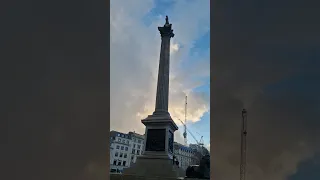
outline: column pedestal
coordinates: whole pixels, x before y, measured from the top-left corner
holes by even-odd
[[[159,177],[159,179],[176,179],[179,177],[184,176],[184,172],[178,166],[173,164],[173,134],[178,128],[171,118],[169,113],[168,115],[150,115],[145,119],[142,120],[142,122],[146,127],[145,134],[146,138],[145,143],[145,150],[142,156],[137,156],[136,163],[132,164],[130,168],[125,169],[123,173],[123,177],[143,177],[147,178],[155,179]]]
[[[172,161],[173,160],[168,157],[166,153],[156,152],[146,152],[145,154],[137,157],[137,160],[135,164],[132,164],[132,167],[129,168],[124,171],[123,176],[138,177],[152,178],[156,178],[158,177],[161,179],[171,178],[175,179],[180,176],[179,172],[177,167],[173,165]]]

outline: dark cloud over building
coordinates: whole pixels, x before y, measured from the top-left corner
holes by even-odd
[[[212,137],[213,174],[215,179],[231,179],[239,177],[240,147],[240,134],[241,112],[242,108],[248,108],[248,179],[285,179],[300,170],[298,165],[314,155],[318,150],[320,144],[316,140],[319,136],[320,125],[318,121],[320,100],[318,92],[320,88],[318,81],[320,74],[317,70],[320,66],[318,61],[319,55],[319,37],[318,32],[320,26],[317,22],[319,15],[317,8],[319,3],[307,1],[247,1],[243,2],[228,0],[213,3],[214,8],[212,24],[212,73],[211,77],[212,99],[211,103],[212,125],[211,133]]]

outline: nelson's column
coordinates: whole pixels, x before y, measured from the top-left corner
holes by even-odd
[[[143,155],[137,157],[137,161],[129,168],[124,170],[124,176],[130,176],[159,177],[175,178],[179,176],[181,170],[172,164],[173,152],[174,132],[179,129],[172,119],[168,111],[169,83],[170,52],[170,40],[174,35],[172,28],[172,24],[169,24],[168,16],[166,16],[166,24],[162,27],[158,27],[161,37],[161,45],[158,76],[155,109],[155,111],[145,119],[141,121],[146,127],[145,130],[146,139],[145,144],[145,149]]]

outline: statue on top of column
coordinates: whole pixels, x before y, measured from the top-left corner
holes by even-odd
[[[162,37],[167,36],[171,38],[175,36],[174,35],[172,28],[172,24],[169,23],[169,19],[167,15],[165,19],[166,20],[166,24],[165,22],[164,26],[160,27],[158,27],[158,31],[159,30]]]

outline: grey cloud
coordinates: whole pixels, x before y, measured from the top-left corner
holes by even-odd
[[[211,134],[213,138],[212,142],[213,164],[213,175],[215,179],[227,180],[239,177],[240,149],[240,134],[241,112],[242,108],[247,108],[249,113],[248,118],[248,179],[267,179],[284,180],[297,171],[298,164],[308,158],[312,158],[314,153],[318,151],[319,145],[316,140],[319,136],[319,102],[319,93],[313,93],[312,89],[319,89],[318,84],[309,81],[311,80],[301,81],[299,76],[311,74],[314,80],[320,77],[319,73],[314,72],[315,67],[320,67],[315,61],[319,55],[315,50],[319,42],[314,30],[320,27],[313,22],[316,17],[314,8],[306,8],[302,11],[302,7],[310,2],[306,1],[303,5],[299,5],[295,2],[276,2],[272,1],[255,3],[249,1],[240,5],[233,1],[223,1],[225,2],[216,4],[215,15],[212,33],[213,53],[212,68],[212,100],[211,104],[212,124]]]

